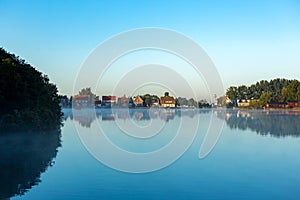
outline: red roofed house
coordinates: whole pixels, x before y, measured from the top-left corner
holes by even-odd
[[[115,106],[117,102],[116,100],[116,96],[102,96],[102,107],[110,108],[111,107]]]
[[[94,103],[93,102],[92,96],[90,95],[75,95],[73,99],[73,106],[76,108],[81,108],[92,107]]]
[[[119,97],[118,100],[118,106],[120,107],[124,107],[124,108],[129,106],[129,100],[126,96],[125,98],[125,94],[123,97]]]

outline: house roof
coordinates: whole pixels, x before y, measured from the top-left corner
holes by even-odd
[[[120,97],[119,96],[118,101],[127,101],[130,100],[126,97]]]
[[[143,103],[143,99],[139,96],[136,96],[133,100],[134,104],[139,104]]]
[[[174,97],[170,96],[163,96],[165,97],[160,97],[161,104],[167,104],[165,103],[169,104],[172,103],[170,104],[175,104],[175,100]]]
[[[116,96],[102,96],[102,100],[116,100]]]
[[[76,100],[87,100],[89,97],[89,95],[75,95],[74,98]]]

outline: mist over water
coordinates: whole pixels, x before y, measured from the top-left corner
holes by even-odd
[[[33,143],[19,142],[27,135],[9,136],[1,136],[1,157],[6,160],[0,163],[1,171],[1,188],[5,189],[7,198],[17,195],[15,199],[63,199],[72,197],[78,199],[97,199],[101,198],[118,199],[157,199],[174,198],[181,199],[220,198],[226,197],[231,199],[250,198],[257,198],[262,199],[275,197],[281,199],[285,198],[294,199],[300,195],[297,185],[300,181],[299,170],[300,165],[299,150],[299,111],[287,110],[283,111],[221,110],[223,109],[209,110],[149,109],[120,109],[80,110],[74,111],[66,109],[64,113],[64,125],[61,131],[61,148],[57,139],[50,140],[47,136],[43,139],[56,145],[51,145],[44,142],[39,143],[40,139]],[[121,172],[108,166],[94,158],[84,146],[75,128],[78,124],[86,134],[97,134],[96,129],[99,125],[104,130],[109,141],[120,148],[132,153],[145,153],[159,150],[167,146],[176,136],[176,131],[180,125],[179,121],[190,121],[198,123],[197,134],[190,146],[176,161],[161,169],[150,173],[133,174]],[[200,147],[207,131],[211,116],[213,115],[226,122],[219,139],[210,154],[203,159],[199,159],[198,155]],[[131,135],[118,128],[116,122],[123,127],[132,123],[142,129],[154,123],[164,126],[154,134],[140,132],[140,135]],[[24,185],[23,190],[7,190],[18,186]],[[23,184],[25,179],[30,180],[30,187]],[[22,156],[21,151],[28,153],[26,157]],[[125,157],[121,162],[127,163]],[[31,152],[39,152],[39,156]],[[30,145],[34,150],[29,150]],[[19,172],[22,165],[22,173]]]

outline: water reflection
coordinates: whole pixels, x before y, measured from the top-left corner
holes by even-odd
[[[73,119],[79,123],[82,127],[91,127],[92,122],[98,119],[105,121],[114,121],[118,119],[126,120],[141,121],[155,119],[159,119],[168,122],[176,117],[180,117],[187,116],[192,118],[202,113],[208,113],[213,112],[219,118],[225,120],[228,126],[232,129],[244,130],[249,129],[261,135],[270,135],[276,137],[294,136],[299,138],[300,134],[300,111],[294,110],[235,110],[217,109],[213,110],[207,109],[145,109],[105,109],[95,110],[91,109],[83,110],[74,110],[74,112],[70,109],[68,110],[64,110],[65,115],[64,116],[65,120],[69,118]]]
[[[276,137],[282,137],[289,136],[300,137],[300,111],[294,110],[215,110],[214,113],[220,118],[224,119],[229,127],[232,129],[236,129],[243,130],[249,129],[261,135],[270,135]]]
[[[41,133],[13,133],[0,135],[0,199],[8,199],[11,197],[18,195],[22,195],[31,188],[39,183],[41,173],[45,172],[48,167],[54,164],[53,160],[56,156],[58,147],[62,145],[60,139],[61,135],[59,131],[51,131],[53,132]]]
[[[187,116],[193,118],[201,113],[208,113],[212,111],[208,109],[181,109],[183,110],[177,109],[95,109],[97,110],[91,109],[74,110],[68,109],[63,110],[64,114],[64,120],[70,119],[76,121],[83,127],[90,128],[92,123],[97,119],[104,121],[114,121],[117,119],[128,120],[141,121],[155,119],[160,119],[166,122],[171,121],[169,120],[174,120],[175,116],[181,117],[182,116]]]

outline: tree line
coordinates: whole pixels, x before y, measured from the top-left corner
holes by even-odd
[[[261,106],[268,102],[277,102],[281,103],[291,101],[300,101],[300,83],[298,80],[294,80],[282,79],[278,78],[269,81],[265,80],[262,80],[256,83],[249,86],[244,85],[238,86],[232,86],[228,88],[226,92],[226,96],[232,100],[247,99],[251,99],[255,101],[252,101],[253,106]]]

